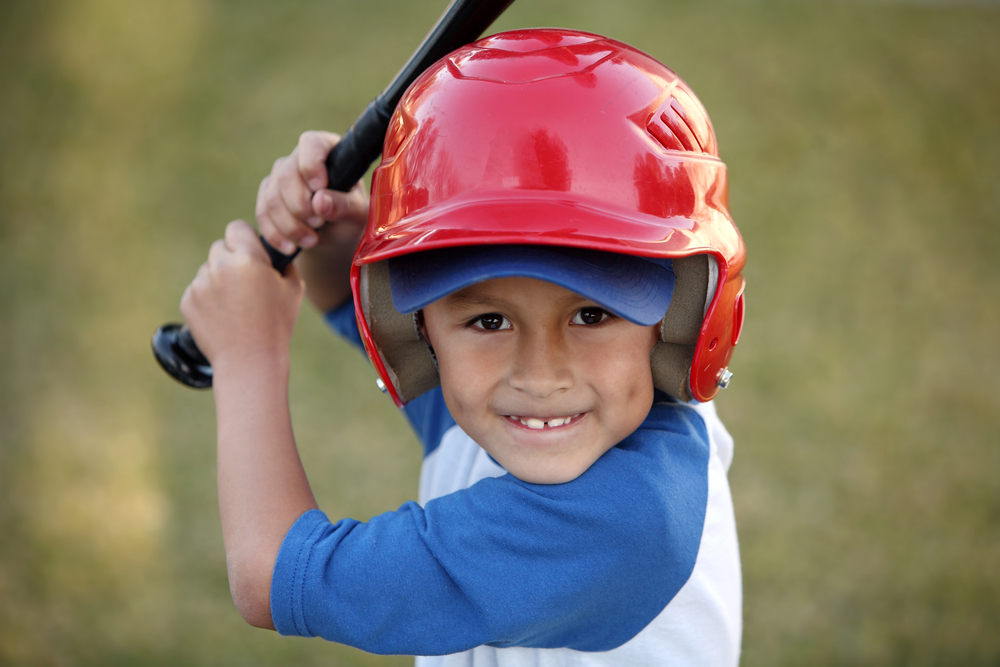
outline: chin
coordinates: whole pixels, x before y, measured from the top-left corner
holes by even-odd
[[[572,481],[584,473],[595,461],[570,462],[562,461],[555,465],[550,462],[541,463],[523,462],[513,463],[509,466],[500,461],[501,465],[511,474],[522,481],[529,483],[550,485],[566,483]]]

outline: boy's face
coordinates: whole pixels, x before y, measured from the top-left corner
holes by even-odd
[[[646,417],[654,398],[649,354],[658,341],[659,325],[641,326],[611,315],[587,299],[557,285],[536,279],[516,277],[493,279],[465,288],[433,303],[424,309],[422,331],[436,352],[445,402],[459,426],[510,473],[527,482],[551,484],[572,481],[590,467],[600,456],[636,429]]]

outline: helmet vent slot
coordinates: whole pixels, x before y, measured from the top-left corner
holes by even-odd
[[[647,126],[647,130],[666,150],[687,152],[706,153],[703,142],[699,138],[697,128],[693,128],[687,121],[683,105],[675,96],[671,95],[653,114]]]

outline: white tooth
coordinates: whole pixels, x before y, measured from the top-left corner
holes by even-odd
[[[556,418],[548,421],[548,425],[551,427],[557,427],[563,425],[567,421],[562,418]]]
[[[540,429],[544,428],[545,422],[539,419],[535,418],[529,418],[526,420],[521,420],[528,428],[535,429]]]

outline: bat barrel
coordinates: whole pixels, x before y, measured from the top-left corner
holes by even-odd
[[[389,109],[394,109],[405,91],[414,80],[433,63],[452,51],[476,40],[514,0],[452,0],[436,23],[411,57],[404,65],[380,96]]]
[[[368,104],[365,110],[342,137],[340,142],[332,149],[326,160],[329,189],[347,192],[362,178],[369,167],[381,154],[384,140],[395,104],[387,108],[380,97]]]

